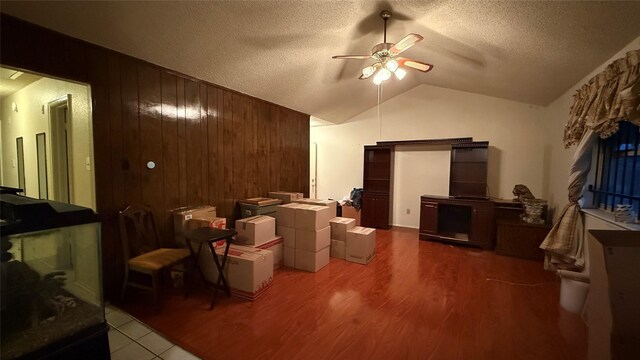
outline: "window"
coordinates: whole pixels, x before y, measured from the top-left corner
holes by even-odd
[[[627,121],[622,121],[618,132],[607,139],[600,139],[598,144],[596,164],[595,184],[588,187],[593,194],[593,206],[613,210],[619,204],[630,204],[636,215],[636,221],[640,212],[640,157],[639,142],[640,138],[639,127]]]

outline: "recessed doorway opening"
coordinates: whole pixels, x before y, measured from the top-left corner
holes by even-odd
[[[0,184],[4,186],[23,189],[23,194],[29,197],[46,199],[69,203],[96,209],[95,200],[95,182],[93,164],[93,143],[91,101],[91,91],[89,85],[45,76],[18,69],[0,66],[0,133],[2,153],[0,157]]]

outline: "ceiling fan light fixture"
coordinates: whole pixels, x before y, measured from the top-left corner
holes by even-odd
[[[372,75],[374,73],[375,69],[376,68],[372,65],[364,68],[363,67],[362,73],[364,77],[368,77]]]
[[[389,80],[391,76],[391,71],[390,71],[386,68],[382,68],[379,73],[383,81]]]
[[[373,81],[373,83],[376,85],[380,85],[383,81],[381,74],[381,72],[379,72],[374,76]]]
[[[395,72],[398,68],[398,63],[397,61],[392,59],[392,60],[387,61],[385,64],[386,69],[387,69],[392,72]]]
[[[397,68],[395,72],[394,73],[396,77],[398,80],[402,80],[406,75],[407,74],[405,70],[401,68]]]
[[[424,39],[420,34],[410,33],[396,43],[387,42],[387,22],[392,15],[390,11],[384,10],[379,14],[384,23],[383,34],[383,42],[374,46],[371,51],[371,55],[347,55],[333,56],[334,59],[373,59],[374,63],[362,69],[362,75],[359,76],[360,81],[372,77],[374,84],[379,85],[390,79],[393,72],[398,80],[402,80],[407,74],[407,68],[412,69],[426,73],[432,69],[433,65],[419,61],[402,57],[398,57],[398,55],[412,47],[419,42]]]

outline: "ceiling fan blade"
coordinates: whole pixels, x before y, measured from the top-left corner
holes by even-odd
[[[412,60],[413,59],[399,58],[401,59],[397,59],[398,63],[405,66],[424,72],[428,72],[428,71],[432,70],[433,66],[432,64],[425,63],[420,61]]]
[[[372,57],[371,55],[342,55],[338,56],[332,56],[333,59],[368,59]]]
[[[395,44],[390,50],[389,48],[389,53],[393,55],[397,55],[404,51],[408,49],[424,38],[420,34],[410,33],[402,39]]]

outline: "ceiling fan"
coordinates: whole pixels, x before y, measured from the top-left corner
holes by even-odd
[[[375,63],[364,68],[359,79],[363,80],[373,76],[373,83],[379,86],[382,82],[391,78],[392,72],[398,80],[402,80],[406,74],[404,67],[411,68],[423,72],[429,72],[433,67],[433,65],[419,61],[397,56],[423,39],[421,35],[413,33],[407,35],[396,43],[387,43],[386,34],[387,21],[392,15],[390,11],[384,10],[379,13],[384,22],[384,34],[383,43],[378,44],[373,47],[371,55],[341,55],[331,57],[334,59],[375,59]]]

